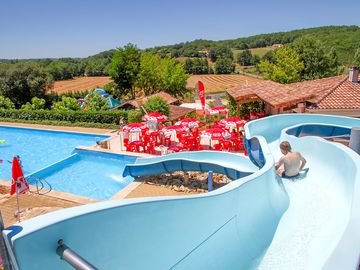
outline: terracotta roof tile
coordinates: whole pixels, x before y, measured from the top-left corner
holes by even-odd
[[[256,96],[266,102],[274,106],[279,107],[289,104],[293,104],[311,99],[315,101],[318,101],[322,99],[330,93],[337,87],[343,83],[347,79],[343,76],[336,76],[327,78],[309,81],[306,81],[288,84],[282,84],[270,81],[262,81],[248,86],[236,87],[226,90],[234,99],[238,100],[245,99]]]
[[[169,115],[168,120],[172,121],[177,120],[183,117],[187,114],[193,112],[197,111],[194,109],[183,107],[178,106],[174,105],[170,105],[169,108]]]

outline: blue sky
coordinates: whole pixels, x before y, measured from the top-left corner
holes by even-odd
[[[328,25],[360,25],[360,0],[303,0],[299,1],[283,0],[255,0],[251,1],[235,0],[181,0],[177,1],[153,0],[55,0],[9,0],[1,2],[0,31],[0,58],[35,58],[58,57],[85,57],[109,49],[120,47],[130,42],[136,44],[140,48],[145,48],[193,40],[199,38],[217,40],[237,38],[257,34]]]

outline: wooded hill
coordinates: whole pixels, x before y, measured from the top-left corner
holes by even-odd
[[[155,51],[161,54],[169,54],[176,57],[184,56],[185,57],[199,57],[204,53],[214,47],[222,46],[234,49],[260,48],[274,45],[275,44],[288,44],[303,36],[311,36],[321,41],[328,49],[335,48],[337,54],[339,58],[340,63],[346,65],[350,64],[352,59],[354,56],[356,49],[360,47],[360,27],[355,25],[350,26],[328,26],[311,28],[294,30],[286,32],[280,32],[257,35],[235,39],[215,41],[199,39],[194,41],[181,43],[173,45],[156,47],[148,49],[150,51]]]

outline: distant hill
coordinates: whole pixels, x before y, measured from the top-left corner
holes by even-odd
[[[360,45],[360,27],[355,25],[350,26],[328,26],[311,28],[294,30],[286,32],[278,32],[251,36],[228,40],[213,41],[200,39],[189,42],[180,43],[174,45],[162,46],[146,49],[149,50],[172,55],[177,57],[181,56],[190,57],[194,57],[199,56],[206,51],[215,46],[224,46],[236,50],[240,50],[248,48],[261,48],[271,46],[275,44],[287,44],[303,36],[311,36],[316,38],[323,42],[329,49],[333,47],[336,49],[340,62],[344,64],[349,64],[357,49]]]

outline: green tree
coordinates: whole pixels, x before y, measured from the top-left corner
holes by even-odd
[[[70,110],[73,111],[79,110],[81,109],[81,105],[78,101],[77,103],[77,99],[72,97],[62,96],[60,101],[53,103],[53,106],[55,110],[70,111]]]
[[[9,98],[2,96],[0,96],[0,109],[15,109],[15,105],[14,104]]]
[[[356,51],[354,56],[353,63],[352,61],[353,66],[358,67],[356,68],[360,68],[360,46]]]
[[[109,74],[113,80],[116,85],[116,95],[119,97],[130,95],[134,99],[136,95],[135,89],[135,85],[138,75],[140,71],[140,61],[141,53],[137,47],[132,44],[128,44],[122,48],[118,49],[114,55],[111,63],[109,67]]]
[[[169,58],[165,58],[161,60],[160,69],[160,90],[164,91],[168,93],[173,96],[179,97],[183,97],[188,91],[186,87],[188,77],[190,77],[187,73],[186,75],[183,64],[174,59]]]
[[[233,59],[227,58],[220,58],[222,57],[218,58],[215,64],[215,73],[218,74],[230,74],[234,72],[235,70],[235,65],[232,60]]]
[[[218,58],[228,58],[232,60],[233,60],[233,53],[231,49],[229,47],[225,46],[217,46],[210,48],[208,55],[210,59],[212,62],[216,62]]]
[[[156,54],[154,54],[143,52],[140,59],[140,71],[137,77],[136,86],[141,89],[142,89],[145,95],[150,95],[155,93],[161,91],[160,82],[161,78],[160,77],[160,67],[162,60],[160,56]]]
[[[144,105],[145,108],[148,113],[153,112],[158,112],[168,116],[169,113],[169,105],[166,100],[158,96],[156,96],[148,99]]]
[[[17,107],[19,107],[27,102],[30,102],[32,98],[36,96],[40,98],[45,97],[45,93],[51,84],[51,76],[42,69],[36,64],[30,63],[19,64],[15,67],[11,68],[3,73],[0,77],[0,94],[11,99]]]
[[[336,75],[338,66],[338,62],[336,53],[334,49],[330,50],[327,50],[322,42],[314,38],[305,36],[298,39],[293,42],[292,46],[295,50],[300,56],[300,60],[304,63],[304,68],[301,73],[301,78],[308,80],[323,78],[324,77]]]
[[[28,102],[24,105],[22,105],[21,109],[26,110],[41,110],[45,109],[46,100],[41,98],[35,97],[34,96],[31,100],[31,102],[32,103]]]
[[[191,58],[187,58],[184,65],[185,72],[189,74],[193,74],[193,60],[192,62]]]
[[[299,54],[295,50],[288,46],[283,47],[278,49],[273,53],[273,57],[274,63],[272,63],[267,60],[263,60],[259,65],[260,71],[264,73],[264,79],[270,79],[277,82],[284,83],[289,83],[299,81],[301,77],[301,73],[304,67],[304,65],[300,58]]]
[[[249,49],[245,49],[247,50],[244,50],[237,55],[237,63],[242,66],[250,66],[252,63],[253,56],[250,50]]]
[[[98,93],[91,93],[86,99],[86,110],[96,111],[103,110],[107,110],[109,109],[109,105],[107,100],[104,98]]]
[[[189,75],[185,73],[184,66],[176,60],[168,57],[162,58],[158,55],[154,55],[143,51],[141,58],[141,70],[137,77],[136,86],[144,91],[145,95],[149,95],[160,91],[164,91],[172,95],[177,96],[183,96],[187,92],[186,85],[187,80]]]

